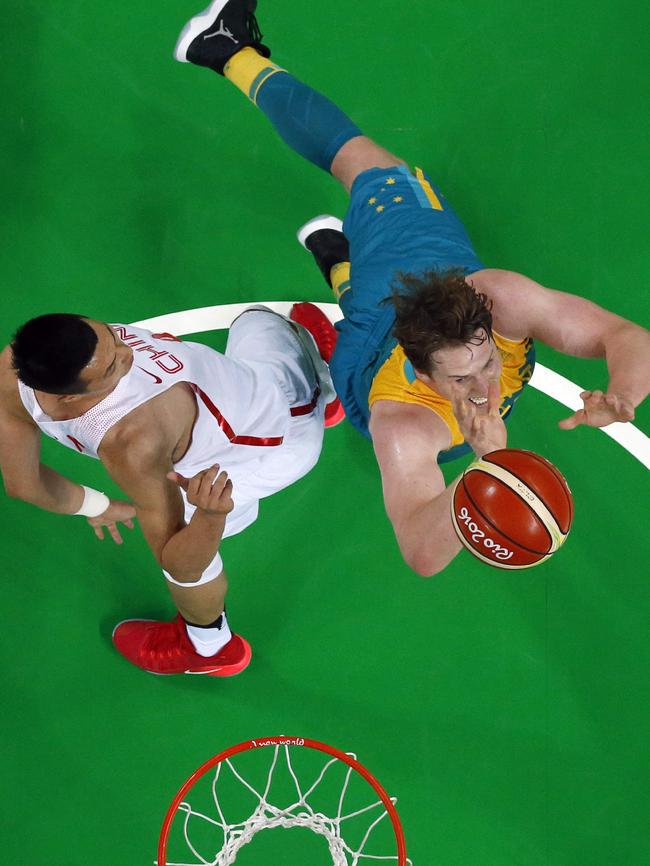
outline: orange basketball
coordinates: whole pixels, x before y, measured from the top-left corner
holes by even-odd
[[[566,540],[573,518],[573,498],[565,479],[553,464],[533,452],[517,449],[502,449],[488,453],[468,466],[457,484],[452,497],[452,522],[462,544],[482,561],[499,568],[520,569],[539,564],[550,557]]]

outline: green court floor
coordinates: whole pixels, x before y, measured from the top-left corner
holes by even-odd
[[[111,648],[113,624],[131,616],[170,617],[173,612],[163,579],[137,527],[122,548],[99,542],[81,519],[53,515],[1,498],[3,598],[3,839],[4,863],[25,866],[132,866],[154,863],[159,826],[173,793],[196,766],[233,742],[273,734],[302,735],[357,753],[397,798],[414,866],[646,866],[650,861],[648,818],[650,699],[649,689],[648,470],[596,429],[561,432],[556,422],[569,413],[555,401],[529,388],[510,423],[509,444],[542,452],[566,474],[575,495],[576,517],[572,535],[553,561],[525,573],[496,572],[463,552],[441,576],[423,581],[402,563],[385,514],[371,446],[346,424],[327,432],[322,460],[307,478],[264,503],[258,523],[222,547],[231,582],[229,620],[254,646],[251,668],[234,679],[151,676],[129,666]],[[344,213],[346,197],[335,182],[285,149],[261,114],[225,81],[170,58],[177,33],[196,7],[184,0],[109,4],[25,0],[8,8],[2,30],[1,335],[5,344],[19,324],[37,314],[66,310],[123,323],[206,305],[264,300],[331,300],[319,274],[295,239],[295,229],[315,213]],[[337,101],[370,136],[432,174],[461,215],[483,260],[593,300],[649,326],[648,275],[648,10],[639,0],[388,2],[305,4],[260,0],[259,21],[278,62]],[[276,830],[241,854],[242,866],[319,866],[328,859],[317,837]],[[100,466],[47,441],[43,460],[75,480],[117,493]],[[605,364],[567,358],[539,346],[538,360],[584,386],[603,387]],[[650,404],[645,404],[634,423],[650,434]],[[221,347],[223,332],[198,337]]]

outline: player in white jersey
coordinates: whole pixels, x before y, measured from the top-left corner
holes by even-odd
[[[179,614],[173,621],[128,620],[116,625],[112,639],[117,650],[136,666],[155,673],[187,673],[226,676],[241,672],[250,662],[251,650],[245,639],[230,632],[224,607],[227,582],[219,549],[222,538],[241,532],[257,518],[259,501],[302,477],[316,464],[322,445],[325,409],[337,404],[323,355],[329,358],[335,338],[332,326],[313,305],[296,304],[290,320],[261,306],[248,308],[232,325],[224,355],[206,346],[126,325],[110,325],[72,314],[41,315],[22,326],[0,356],[0,461],[6,493],[55,513],[85,515],[100,539],[106,527],[115,542],[121,543],[119,523],[132,528],[136,515],[151,550],[162,567]],[[110,500],[102,493],[73,483],[40,462],[41,431],[80,453],[101,460],[109,474],[133,501]],[[296,321],[304,321],[315,338]]]

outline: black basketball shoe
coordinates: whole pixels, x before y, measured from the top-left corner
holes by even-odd
[[[207,67],[223,75],[224,67],[228,60],[243,47],[251,46],[265,57],[269,57],[271,52],[261,41],[263,37],[254,14],[258,0],[215,0],[201,13],[190,19],[181,32],[174,50],[174,56],[177,60]]]
[[[302,246],[311,252],[328,285],[332,287],[330,276],[331,267],[339,263],[349,261],[349,244],[343,233],[341,220],[331,215],[321,215],[314,218],[301,227],[297,233],[297,237]]]

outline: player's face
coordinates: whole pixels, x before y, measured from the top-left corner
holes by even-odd
[[[490,379],[499,378],[502,366],[500,355],[494,341],[489,338],[485,331],[476,331],[475,338],[478,344],[472,343],[447,347],[436,352],[433,357],[434,367],[431,377],[418,373],[418,378],[442,396],[451,399],[453,387],[480,412],[486,412],[488,386]]]
[[[96,396],[106,395],[113,391],[122,377],[129,371],[133,362],[133,354],[132,349],[122,342],[116,335],[112,328],[107,324],[88,319],[87,321],[97,335],[98,341],[95,351],[91,359],[81,372],[80,379],[86,386],[83,396],[91,395]]]

